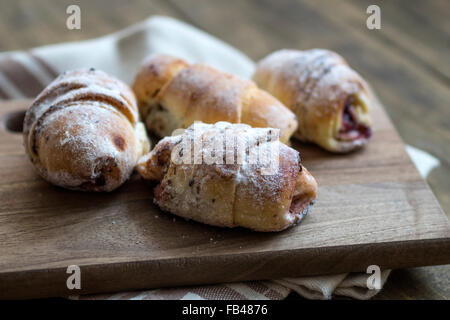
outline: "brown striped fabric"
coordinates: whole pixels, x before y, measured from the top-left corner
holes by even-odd
[[[0,100],[4,100],[8,99],[8,96],[6,91],[0,87]]]

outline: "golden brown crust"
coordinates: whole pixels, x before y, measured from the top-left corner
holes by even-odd
[[[281,129],[281,140],[287,142],[297,126],[296,116],[274,97],[258,88],[253,82],[215,69],[203,64],[188,65],[178,59],[165,56],[152,56],[141,68],[136,78],[133,86],[139,102],[139,107],[149,130],[161,137],[170,135],[176,128],[187,128],[196,120],[208,123],[214,123],[218,121],[226,121],[234,123],[246,123],[255,127],[272,127]],[[157,71],[161,76],[151,76],[155,72],[147,67],[148,65],[159,66],[152,69],[169,71]],[[144,91],[156,94],[154,88],[159,88],[156,96],[152,96]]]
[[[277,140],[273,141],[266,139],[272,128],[252,128],[248,125],[219,122],[213,125],[198,123],[188,128],[183,134],[162,139],[151,153],[140,160],[136,170],[145,178],[160,181],[154,192],[154,200],[162,209],[183,217],[212,225],[230,227],[240,226],[259,231],[280,231],[298,222],[309,209],[316,197],[317,183],[307,170],[301,166],[298,152]],[[278,164],[273,172],[264,172],[264,166],[259,162],[249,162],[250,155],[263,154],[277,149]],[[195,146],[186,147],[183,141],[190,141],[197,146],[200,158],[195,153]],[[226,141],[226,137],[236,142],[232,148],[218,141]],[[216,162],[208,162],[205,157],[212,154],[217,155]],[[238,148],[239,143],[245,143],[245,148]],[[184,156],[192,161],[179,160]],[[231,149],[231,162],[227,158]],[[193,159],[203,159],[196,164]]]
[[[299,124],[295,136],[302,140],[315,142],[327,150],[335,152],[347,152],[366,144],[371,134],[369,112],[369,94],[367,85],[361,77],[349,67],[342,57],[331,51],[320,49],[315,49],[306,51],[282,50],[272,53],[258,63],[253,79],[262,88],[273,94],[296,114]],[[344,122],[348,118],[350,116],[350,121]]]
[[[165,84],[170,80],[182,69],[188,66],[188,63],[184,60],[167,55],[160,54],[148,57],[143,62],[137,74],[136,74],[132,88],[136,96],[140,107],[141,117],[145,120],[148,111],[148,107],[156,102],[156,97]]]
[[[27,112],[24,121],[24,144],[26,151],[36,170],[43,178],[56,185],[67,188],[85,191],[110,191],[121,185],[130,175],[139,157],[150,149],[144,126],[139,122],[138,110],[133,92],[125,84],[103,72],[92,69],[82,69],[64,73],[49,85],[35,100]]]

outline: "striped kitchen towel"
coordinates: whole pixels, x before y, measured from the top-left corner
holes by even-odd
[[[242,53],[223,42],[189,25],[170,18],[155,16],[143,22],[111,35],[87,41],[54,45],[37,48],[27,51],[0,53],[0,99],[15,99],[35,96],[60,73],[68,69],[83,67],[94,67],[112,74],[125,81],[130,83],[142,59],[150,53],[165,53],[180,56],[190,62],[202,61],[228,72],[247,78],[253,73],[254,63]],[[168,288],[142,291],[71,297],[73,299],[275,299],[284,299],[292,290],[304,297],[312,299],[331,299],[335,294],[360,299],[370,299],[380,290],[368,289],[367,284],[368,274],[362,273],[345,274],[297,278],[290,278],[268,281],[260,281],[220,284],[192,287]],[[383,286],[390,272],[384,269],[381,273],[381,285]]]

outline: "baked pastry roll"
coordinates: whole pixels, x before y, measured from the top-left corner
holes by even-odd
[[[336,53],[321,49],[314,49],[306,51],[285,50],[276,51],[263,59],[258,63],[253,78],[257,85],[271,93],[288,107],[297,115],[298,123],[298,129],[294,136],[304,141],[311,141],[332,152],[347,152],[365,145],[371,136],[371,125],[369,113],[371,101],[367,84],[355,71],[350,68],[342,57]]]
[[[142,158],[137,165],[137,171],[146,179],[159,181],[154,190],[154,201],[161,209],[185,218],[216,226],[229,227],[241,226],[259,231],[280,231],[299,222],[312,206],[317,194],[317,183],[308,170],[301,165],[299,153],[279,141],[273,133],[277,129],[265,128],[253,128],[245,124],[233,124],[226,122],[219,122],[215,124],[207,124],[196,122],[180,135],[167,137],[161,140],[150,153]]]
[[[269,93],[259,89],[253,82],[215,69],[204,64],[189,64],[181,59],[166,55],[155,55],[145,60],[136,76],[132,87],[137,97],[141,115],[145,122],[149,131],[159,137],[169,136],[176,128],[187,128],[195,121],[201,121],[207,123],[214,123],[218,121],[225,121],[233,123],[245,123],[255,127],[271,127],[281,129],[281,142],[287,142],[297,127],[297,120],[293,113]]]
[[[131,174],[139,158],[148,152],[150,147],[143,123],[139,121],[137,104],[133,93],[127,85],[103,72],[92,68],[70,71],[61,75],[39,94],[27,112],[24,121],[23,137],[25,149],[38,174],[51,183],[65,188],[86,191],[110,191],[120,186]]]

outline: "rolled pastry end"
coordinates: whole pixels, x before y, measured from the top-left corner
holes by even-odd
[[[193,125],[178,136],[173,136],[162,139],[148,155],[140,159],[136,170],[146,179],[159,181],[154,190],[154,201],[161,209],[185,218],[212,225],[224,227],[245,227],[256,231],[271,232],[281,231],[299,222],[315,201],[317,194],[317,183],[311,174],[301,164],[298,152],[278,141],[274,142],[267,139],[267,133],[273,129],[252,128],[248,125],[222,122],[214,124],[200,124],[194,136]],[[219,163],[207,162],[204,157],[221,150],[226,152],[225,145],[211,138],[219,136],[237,138],[248,137],[247,147],[243,148],[235,146],[231,149],[237,155],[231,159],[232,163],[222,163],[223,158],[219,157]],[[264,174],[262,163],[251,162],[256,160],[246,156],[271,152],[266,147],[279,147],[278,152],[273,154],[278,158],[278,170],[269,174]],[[191,142],[199,147],[197,160],[205,160],[198,163],[183,161],[195,155],[183,150],[190,150],[191,146],[183,144]],[[183,157],[184,151],[188,157],[181,162],[178,156]],[[245,141],[240,139],[241,145]]]
[[[167,170],[173,146],[173,140],[169,137],[161,140],[150,153],[142,156],[139,160],[136,166],[136,171],[145,179],[152,180],[156,180],[161,181],[164,175]]]
[[[253,127],[265,127],[280,128],[280,141],[288,145],[290,138],[297,129],[298,127],[298,123],[295,114],[274,97],[268,93],[256,87],[250,100],[250,105],[244,108],[243,107],[241,122],[249,124]]]
[[[329,144],[325,146],[329,151],[338,152],[349,152],[353,150],[361,148],[367,144],[372,135],[371,123],[369,113],[369,99],[363,91],[348,95],[344,100],[334,120],[334,124],[333,128],[332,137]]]
[[[366,145],[372,133],[370,125],[369,108],[372,99],[369,99],[369,89],[364,79],[349,66],[341,56],[334,52],[321,49],[313,49],[304,51],[290,50],[281,50],[271,54],[259,62],[253,78],[260,87],[271,93],[295,113],[299,124],[295,137],[303,141],[313,142],[325,149],[332,152],[343,153],[352,151]]]
[[[154,133],[161,137],[170,135],[171,129],[174,125],[170,123],[168,111],[163,105],[159,103],[157,96],[166,84],[170,82],[177,73],[189,64],[184,60],[167,55],[153,55],[144,60],[144,61],[135,77],[132,87],[138,101],[141,117],[148,127],[154,129]]]
[[[162,55],[153,55],[145,59],[135,77],[132,88],[135,93],[139,103],[146,103],[157,95],[165,84],[171,80],[181,69],[185,68],[188,64],[187,62],[179,58],[160,54]]]

